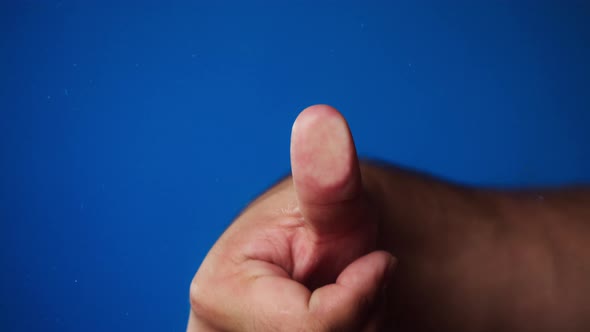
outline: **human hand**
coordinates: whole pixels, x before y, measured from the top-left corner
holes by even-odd
[[[335,109],[322,105],[308,108],[300,114],[293,127],[291,142],[292,177],[283,181],[252,203],[224,233],[205,258],[191,285],[191,313],[188,330],[260,331],[265,330],[302,331],[377,330],[382,319],[384,304],[383,291],[392,274],[395,260],[387,251],[377,251],[379,217],[365,189],[352,137],[345,120]]]
[[[188,330],[257,330],[317,331],[332,330],[377,330],[381,325],[401,331],[533,331],[548,330],[586,331],[590,325],[587,318],[590,289],[588,285],[590,248],[589,212],[590,192],[587,187],[556,190],[497,191],[463,187],[388,165],[364,164],[359,166],[351,135],[344,120],[337,111],[327,106],[314,106],[303,112],[293,127],[291,153],[293,177],[283,181],[252,203],[221,237],[204,260],[191,285],[191,313]],[[392,265],[397,267],[392,279]]]

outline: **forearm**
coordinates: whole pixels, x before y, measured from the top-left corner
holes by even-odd
[[[543,283],[544,292],[536,291],[530,302],[534,300],[539,304],[539,313],[554,330],[585,331],[590,330],[590,320],[588,316],[590,309],[590,190],[582,188],[561,188],[563,189],[531,190],[509,193],[503,196],[507,207],[509,222],[520,225],[513,233],[513,245],[523,258],[523,266],[529,266],[528,270],[522,269],[519,274],[523,284],[532,282]],[[533,256],[535,249],[539,253]]]
[[[385,212],[382,216],[381,245],[399,258],[399,267],[391,292],[393,321],[412,330],[475,330],[589,329],[584,315],[589,309],[590,289],[587,282],[590,278],[590,234],[589,225],[590,193],[585,189],[517,192],[505,192],[471,189],[453,185],[389,166],[365,166],[363,170],[370,191],[381,191],[374,197],[388,197],[378,202]]]
[[[450,184],[432,177],[388,165],[363,164],[363,180],[372,199],[376,205],[376,210],[380,211],[381,229],[380,247],[389,251],[399,258],[420,256],[431,257],[435,254],[457,255],[465,251],[465,247],[474,247],[490,241],[502,230],[506,228],[508,222],[503,215],[505,212],[501,202],[494,199],[496,195],[485,191]]]

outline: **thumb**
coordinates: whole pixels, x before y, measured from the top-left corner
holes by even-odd
[[[360,330],[364,325],[368,324],[373,311],[377,310],[376,306],[378,297],[391,278],[395,266],[397,261],[392,255],[384,251],[375,251],[357,259],[343,270],[334,284],[327,285],[316,290],[312,294],[309,301],[309,309],[311,313],[321,324],[335,330]]]
[[[316,232],[321,233],[341,232],[360,219],[355,217],[361,215],[364,205],[361,199],[362,185],[359,163],[352,136],[347,123],[343,116],[335,109],[326,105],[315,105],[304,110],[298,117],[293,126],[291,138],[291,162],[294,185],[300,209],[305,219]]]

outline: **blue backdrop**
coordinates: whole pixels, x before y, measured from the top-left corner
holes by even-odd
[[[339,108],[349,120],[360,152],[468,184],[500,186],[549,185],[590,182],[590,9],[586,2],[544,2],[348,1],[219,1],[163,2],[3,1],[0,8],[0,331],[183,331],[188,313],[188,285],[200,262],[219,234],[245,204],[289,170],[289,139],[291,124],[300,110],[313,103],[329,103]]]

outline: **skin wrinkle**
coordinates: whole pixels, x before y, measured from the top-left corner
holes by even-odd
[[[294,235],[294,229],[297,229],[297,226],[289,226],[292,228],[285,229],[278,226],[265,231],[262,235],[259,235],[258,239],[248,244],[239,254],[241,257],[240,262],[251,261],[262,261],[270,263],[280,267],[285,271],[287,275],[292,275],[293,267],[293,262],[290,244]]]
[[[280,218],[278,223],[282,226],[286,224],[291,228],[293,233],[287,236],[283,235],[276,236],[272,234],[266,233],[261,241],[269,242],[276,249],[277,244],[272,242],[275,237],[288,238],[287,243],[294,243],[289,247],[290,259],[278,258],[273,254],[268,252],[263,254],[259,253],[251,249],[245,251],[249,254],[244,256],[244,259],[257,259],[266,261],[280,265],[286,271],[297,280],[303,280],[307,279],[306,275],[320,262],[306,257],[313,257],[315,252],[321,247],[330,243],[346,237],[351,233],[358,231],[364,227],[362,224],[355,225],[344,233],[332,235],[326,234],[325,238],[316,236],[315,233],[310,231],[308,227],[304,227],[300,226],[298,221],[292,221],[288,218]],[[299,261],[300,271],[294,275],[293,262],[296,256]],[[265,204],[266,198],[258,199],[258,204]],[[282,195],[281,190],[272,190],[275,194]],[[296,245],[298,242],[308,243],[305,246]],[[283,187],[284,183],[278,183],[277,188]],[[261,223],[277,223],[275,220]],[[295,238],[301,238],[301,240],[291,240]],[[276,253],[279,250],[275,249]],[[288,261],[290,263],[283,263]]]
[[[279,217],[286,217],[290,218],[297,219],[299,223],[304,222],[301,212],[297,203],[298,202],[289,202],[287,206],[288,207],[280,208],[276,211],[276,216]],[[289,224],[287,224],[283,222],[282,225],[286,226]]]
[[[297,221],[286,218],[280,218],[278,224],[282,226],[286,224],[291,228],[295,229],[292,236],[295,238],[303,238],[299,241],[295,240],[287,240],[294,244],[290,247],[291,257],[290,262],[294,262],[296,256],[300,263],[301,269],[299,269],[300,273],[293,274],[291,265],[285,268],[296,280],[304,280],[309,272],[305,271],[313,270],[314,265],[320,263],[316,260],[310,259],[305,257],[312,257],[319,248],[332,242],[337,241],[345,237],[349,234],[357,231],[364,227],[362,224],[355,225],[348,231],[344,234],[337,234],[334,236],[327,234],[325,240],[322,240],[323,237],[316,236],[314,232],[310,231],[308,227],[301,227]],[[271,190],[277,195],[283,195],[280,190]],[[305,246],[298,246],[296,242],[303,242],[308,244]],[[260,257],[249,255],[248,259],[260,259]],[[266,199],[260,199],[258,204],[265,204]],[[283,187],[284,183],[278,183],[277,188]],[[278,262],[275,260],[264,258],[271,262]],[[278,263],[282,266],[286,266],[286,264]],[[272,223],[277,223],[276,221],[268,221]],[[268,237],[274,235],[265,235]],[[289,177],[286,181],[290,181]],[[274,213],[275,217],[278,214]]]

